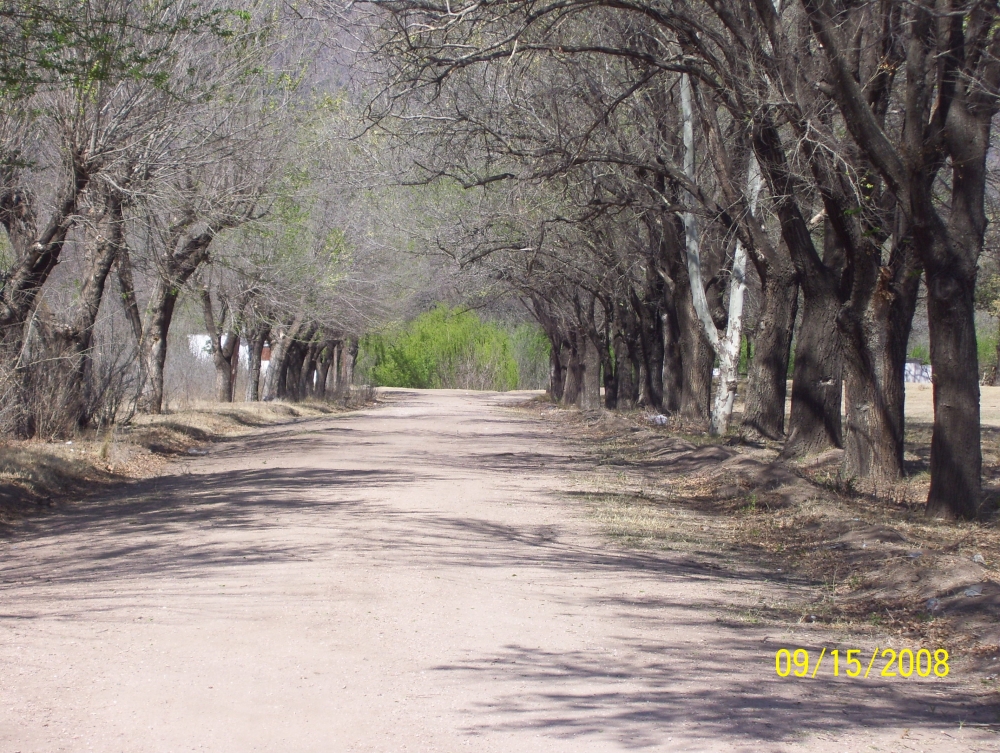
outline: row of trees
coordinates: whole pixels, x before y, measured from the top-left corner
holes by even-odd
[[[844,447],[843,476],[880,484],[896,482],[904,473],[903,370],[921,283],[926,293],[935,407],[928,513],[973,518],[982,498],[975,298],[977,270],[987,228],[986,204],[994,165],[988,158],[1000,82],[1000,8],[996,2],[956,0],[767,0],[733,3],[704,0],[529,1],[377,0],[367,4],[365,58],[383,83],[369,110],[373,122],[419,153],[406,179],[415,183],[452,184],[479,190],[453,220],[463,239],[453,247],[463,263],[483,266],[526,301],[552,342],[551,392],[565,401],[596,408],[603,383],[605,405],[645,405],[709,424],[714,434],[726,432],[735,394],[741,341],[751,343],[742,434],[783,441],[786,457]],[[790,418],[785,424],[786,375],[794,358]],[[711,401],[714,363],[722,372]]]
[[[327,48],[313,23],[269,0],[244,3],[237,9],[220,2],[109,0],[20,0],[0,7],[0,227],[0,407],[0,431],[23,437],[65,435],[93,423],[118,420],[137,410],[159,413],[164,407],[164,367],[178,300],[186,296],[201,307],[216,369],[216,397],[232,401],[241,343],[250,351],[247,399],[322,397],[329,384],[348,384],[358,335],[392,315],[407,295],[403,265],[389,258],[388,242],[375,232],[377,169],[370,143],[343,137],[352,107],[343,97],[335,46]],[[261,377],[261,351],[271,345],[271,368]]]
[[[982,498],[975,314],[977,271],[985,241],[1000,68],[997,2],[960,0],[794,0],[724,3],[715,0],[481,1],[389,0],[294,7],[259,0],[239,8],[177,0],[32,0],[4,5],[0,16],[0,425],[21,436],[63,433],[137,409],[160,412],[169,330],[181,295],[198,301],[209,334],[220,399],[231,399],[241,341],[250,351],[249,399],[323,393],[330,373],[348,372],[358,337],[375,326],[454,295],[450,276],[404,252],[436,249],[525,302],[551,343],[550,392],[568,403],[607,407],[642,405],[704,423],[717,435],[729,431],[741,352],[749,353],[742,435],[783,442],[786,457],[844,447],[843,476],[891,484],[904,475],[903,366],[920,290],[926,290],[935,408],[928,510],[935,515],[975,516]],[[260,379],[259,355],[268,341],[272,368]],[[793,377],[789,421],[784,410],[790,363]],[[364,128],[355,131],[356,101],[363,102]]]

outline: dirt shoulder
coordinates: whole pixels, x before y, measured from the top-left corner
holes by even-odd
[[[302,420],[332,415],[360,407],[365,399],[357,398],[342,403],[314,402],[291,404],[278,401],[265,403],[197,404],[185,410],[158,415],[137,415],[128,425],[83,433],[71,440],[49,441],[0,440],[0,532],[24,519],[47,509],[70,504],[83,497],[103,493],[116,484],[131,480],[150,478],[166,472],[172,461],[206,454],[210,443],[249,435],[267,428]]]
[[[846,634],[895,637],[928,646],[955,645],[969,668],[979,672],[984,686],[997,692],[999,664],[994,660],[1000,647],[1000,534],[995,519],[976,523],[927,520],[922,511],[923,480],[920,476],[891,490],[860,490],[838,484],[835,477],[841,454],[836,450],[797,464],[778,461],[776,447],[750,446],[683,433],[684,426],[655,424],[642,412],[586,415],[538,400],[523,404],[522,409],[559,426],[559,432],[582,443],[596,465],[584,496],[592,514],[610,537],[627,547],[645,550],[711,552],[726,569],[764,569],[772,580],[798,586],[797,598],[776,603],[765,598],[735,611],[726,618],[741,623],[781,626],[808,623],[822,624]],[[910,450],[922,453],[918,431]]]

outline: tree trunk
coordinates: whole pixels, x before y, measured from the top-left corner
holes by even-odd
[[[720,365],[720,376],[711,415],[710,434],[720,436],[727,433],[738,387],[738,371],[742,341],[747,259],[746,254],[740,241],[737,241],[731,275],[729,299],[729,308],[726,331],[719,341],[717,353]]]
[[[710,310],[703,279],[700,230],[694,212],[688,211],[683,214],[687,268],[692,303],[706,337],[718,360],[720,376],[712,409],[709,430],[711,435],[718,436],[727,433],[738,386],[738,368],[743,329],[744,305],[746,286],[747,254],[741,240],[737,238],[730,274],[729,301],[725,331],[720,331]],[[685,173],[691,182],[695,184],[695,148],[693,122],[692,86],[689,74],[682,74],[681,91]],[[750,195],[749,208],[750,222],[756,222],[754,216],[762,181],[756,159],[751,156],[748,180]],[[687,199],[693,203],[693,197]]]
[[[634,407],[637,396],[637,388],[635,374],[636,348],[628,343],[628,332],[620,328],[616,333],[615,344],[617,387],[616,405],[618,409],[626,410]]]
[[[167,353],[167,338],[179,292],[175,286],[159,278],[154,284],[147,306],[147,315],[143,330],[143,340],[140,346],[141,369],[144,375],[144,384],[141,401],[141,408],[149,413],[158,414],[163,411],[164,391],[164,370]]]
[[[844,350],[844,368],[846,407],[842,477],[867,479],[877,485],[894,483],[904,475],[904,376],[906,353],[920,282],[920,271],[910,239],[898,227],[894,237],[903,239],[891,247],[888,259],[883,263],[879,249],[856,260],[850,303],[840,312],[839,323]]]
[[[215,401],[225,403],[232,402],[232,382],[231,378],[232,372],[231,364],[222,356],[215,358],[213,353],[213,359],[215,367]],[[225,337],[232,337],[231,332]],[[225,342],[221,347],[225,349]]]
[[[122,205],[118,196],[108,197],[103,224],[107,237],[95,245],[89,243],[85,258],[85,268],[80,289],[76,297],[74,314],[69,325],[55,331],[61,358],[53,363],[53,369],[65,371],[60,381],[65,394],[60,399],[67,432],[84,428],[89,422],[100,396],[93,393],[94,384],[87,384],[91,375],[93,336],[107,280],[124,240],[124,225]]]
[[[987,176],[986,159],[990,147],[992,122],[997,110],[997,99],[994,95],[987,106],[980,98],[981,84],[972,84],[966,99],[952,104],[947,117],[947,136],[952,168],[952,194],[948,223],[932,223],[915,234],[926,277],[934,408],[934,421],[930,460],[931,481],[926,511],[931,516],[972,518],[979,514],[982,497],[982,468],[979,371],[975,322],[975,291],[978,261],[983,248],[986,225],[985,198]],[[931,183],[924,182],[913,212],[923,209],[921,217],[929,217],[933,207]],[[1000,78],[994,68],[989,91],[995,92]]]
[[[798,290],[794,270],[789,266],[782,274],[768,275],[763,279],[761,307],[756,327],[752,336],[753,352],[749,360],[744,415],[740,433],[752,441],[761,438],[776,440],[783,439],[789,358],[798,297]]]
[[[344,377],[344,389],[348,395],[353,385],[355,366],[359,350],[359,341],[357,337],[351,337],[348,341],[348,346],[343,358],[344,367],[343,371]]]
[[[301,372],[299,378],[298,391],[300,401],[314,396],[315,390],[317,367],[316,361],[318,353],[319,344],[314,340],[310,340],[307,345],[304,345]],[[311,331],[307,337],[311,338],[315,336],[315,331]]]
[[[683,371],[679,411],[683,419],[708,424],[714,356],[714,352],[706,336],[693,304],[687,274],[682,270],[676,281],[677,316],[679,328],[679,338],[678,349]]]
[[[339,341],[334,344],[332,371],[333,369],[334,392],[335,396],[339,398],[343,396],[344,390],[342,370],[344,358],[344,353],[345,349],[343,341]]]
[[[604,393],[603,403],[605,408],[609,410],[616,410],[619,406],[618,402],[619,390],[618,384],[619,376],[617,371],[617,367],[620,362],[617,357],[613,355],[607,359],[602,359],[607,364],[601,367],[602,378]]]
[[[163,409],[164,391],[163,377],[167,351],[167,338],[177,300],[181,289],[207,257],[208,250],[216,231],[210,227],[195,235],[188,234],[189,227],[177,232],[177,237],[169,241],[165,258],[161,260],[166,269],[165,273],[157,278],[147,304],[145,319],[142,329],[142,340],[139,345],[141,379],[142,383],[140,405],[146,412],[157,414]]]
[[[317,361],[315,396],[318,400],[326,400],[327,386],[333,355],[334,345],[332,341],[328,341],[324,344]]]
[[[237,382],[240,359],[241,337],[234,332],[230,332],[233,339],[233,354],[230,359],[231,365],[229,402],[235,402],[235,391]]]
[[[561,335],[554,335],[549,334],[550,343],[549,386],[548,390],[550,399],[559,403],[563,397],[566,378],[566,370],[563,360],[563,354],[565,350],[565,343]]]
[[[604,407],[612,411],[618,407],[618,381],[619,377],[618,366],[620,360],[614,351],[613,342],[612,325],[610,317],[606,315],[604,330],[604,337],[599,339],[601,344],[598,351],[600,368],[604,391]]]
[[[582,386],[582,374],[583,366],[581,362],[581,354],[582,342],[578,332],[572,329],[568,331],[569,355],[562,401],[566,405],[575,405],[579,403]]]
[[[837,321],[840,304],[834,290],[829,289],[804,298],[802,316],[797,336],[793,377],[789,434],[782,452],[782,457],[796,457],[819,452],[828,448],[842,446],[841,423],[842,353]]]
[[[232,328],[223,335],[222,328],[229,313],[229,306],[223,301],[220,320],[216,322],[210,290],[204,286],[201,291],[204,320],[208,334],[215,372],[215,398],[217,402],[228,403],[233,402],[236,371],[238,367],[239,353],[239,337]]]
[[[582,411],[599,411],[601,407],[601,359],[596,346],[590,338],[581,333],[579,339],[583,352],[580,359],[581,365],[581,386],[579,404]]]
[[[69,234],[80,214],[80,203],[90,182],[95,166],[89,162],[86,149],[72,152],[71,171],[67,173],[49,220],[40,232],[37,227],[36,204],[32,192],[19,185],[5,185],[0,192],[0,223],[4,228],[15,255],[14,263],[5,271],[0,288],[0,343],[8,353],[19,354],[25,341],[28,323],[37,305],[42,288],[57,265]]]
[[[661,319],[662,335],[660,348],[662,352],[661,378],[662,390],[662,410],[668,414],[674,414],[680,412],[684,387],[684,372],[681,349],[680,323],[675,306],[665,306],[663,315]]]
[[[285,387],[284,382],[289,349],[302,326],[302,317],[298,314],[290,324],[279,327],[277,331],[277,336],[271,338],[271,356],[264,381],[262,400],[269,401],[284,397]]]
[[[279,397],[294,402],[302,400],[301,387],[301,382],[306,352],[305,344],[297,340],[290,343],[284,363],[284,372],[283,377],[279,382]]]
[[[630,296],[633,311],[637,319],[638,329],[637,345],[639,358],[637,405],[658,410],[662,407],[664,392],[663,375],[664,369],[664,336],[660,314],[660,301],[653,298],[641,299],[633,290]],[[647,294],[651,294],[653,285],[647,273]]]
[[[248,341],[248,372],[246,392],[246,402],[256,402],[260,400],[260,383],[262,352],[269,333],[267,327],[254,330]]]
[[[870,90],[854,77],[854,53],[840,36],[840,19],[832,17],[832,4],[815,0],[802,2],[814,34],[830,64],[830,96],[838,105],[848,131],[895,194],[912,227],[914,243],[926,277],[935,416],[931,447],[931,481],[926,510],[929,515],[975,517],[981,502],[981,439],[977,349],[974,316],[974,295],[977,265],[985,234],[986,157],[990,146],[992,121],[997,111],[1000,68],[983,62],[983,55],[995,59],[998,40],[995,34],[996,7],[983,8],[981,15],[939,17],[934,6],[919,3],[911,8],[912,16],[896,28],[886,28],[892,44],[905,52],[906,84],[895,100],[902,105],[900,141],[894,144],[883,128],[870,100]],[[948,166],[952,174],[942,182],[937,175]]]
[[[714,358],[714,352],[701,329],[691,322],[694,327],[690,335],[682,335],[681,342],[682,359],[685,366],[681,398],[680,415],[687,420],[708,424],[709,418],[709,408]]]
[[[970,519],[977,515],[981,499],[980,392],[978,378],[978,359],[974,317],[975,267],[963,269],[958,263],[942,268],[927,269],[928,315],[933,386],[934,420],[930,458],[931,484],[927,505],[927,514],[938,517],[958,517]]]
[[[841,388],[842,368],[837,318],[840,307],[839,288],[846,262],[844,249],[826,221],[823,256],[819,255],[798,201],[802,186],[799,178],[789,164],[779,129],[768,119],[754,130],[754,150],[770,189],[780,222],[782,237],[798,276],[803,295],[801,319],[797,336],[788,437],[782,453],[784,457],[793,457],[841,446]]]

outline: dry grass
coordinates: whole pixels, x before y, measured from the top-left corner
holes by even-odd
[[[926,459],[929,446],[929,427],[917,424],[908,435],[908,452],[914,476],[890,489],[860,489],[836,483],[839,450],[793,465],[776,462],[777,448],[739,446],[697,434],[679,434],[690,427],[653,425],[640,413],[589,416],[533,401],[524,408],[562,425],[560,433],[583,442],[597,466],[584,496],[590,512],[610,537],[626,547],[681,551],[733,572],[758,572],[762,579],[791,584],[796,598],[776,604],[764,598],[750,608],[735,605],[730,619],[746,622],[796,623],[815,622],[848,632],[904,636],[911,642],[960,647],[969,658],[995,653],[1000,643],[1000,534],[996,517],[979,523],[928,520],[921,509],[927,486]],[[983,436],[987,480],[1000,476],[1000,431],[986,426]],[[965,596],[969,588],[983,590],[980,596]]]
[[[221,404],[199,402],[184,410],[153,416],[136,416],[128,426],[113,428],[100,434],[84,434],[68,442],[0,441],[0,528],[14,524],[21,518],[48,507],[71,502],[74,497],[97,492],[109,485],[130,479],[145,478],[162,473],[172,459],[180,456],[202,454],[204,445],[214,441],[246,435],[265,427],[354,409],[374,396],[359,393],[341,403],[311,402],[291,404],[279,402]]]

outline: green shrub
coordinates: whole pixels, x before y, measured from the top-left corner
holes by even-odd
[[[980,373],[996,364],[996,354],[997,336],[996,331],[990,334],[980,333],[977,332],[977,354]]]
[[[981,376],[993,367],[996,363],[997,331],[986,333],[977,328],[977,355],[979,368]],[[908,358],[918,360],[925,365],[930,363],[929,347],[922,345],[916,345],[909,350]]]
[[[909,359],[918,360],[925,365],[930,363],[929,347],[922,345],[915,345],[910,350],[908,357]]]
[[[514,358],[518,366],[518,388],[523,389],[544,389],[548,388],[549,372],[550,342],[541,327],[534,323],[517,325],[510,333],[511,346]]]
[[[750,361],[753,356],[753,344],[745,335],[741,337],[741,343],[738,367],[738,374],[747,375]]]
[[[358,369],[361,377],[378,386],[475,389],[504,391],[518,388],[519,368],[514,356],[510,335],[495,324],[483,321],[474,313],[440,305],[412,321],[363,338],[359,347]]]

